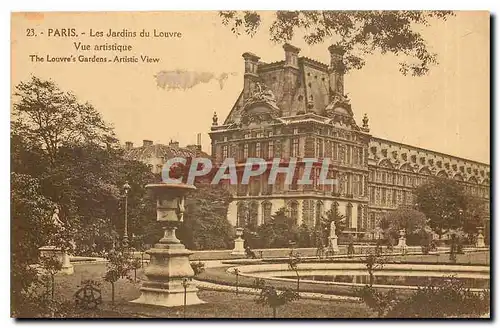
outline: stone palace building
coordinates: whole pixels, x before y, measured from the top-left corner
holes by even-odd
[[[313,168],[313,185],[298,185],[295,180],[290,184],[284,184],[284,178],[279,175],[275,184],[269,186],[266,174],[255,178],[247,185],[230,186],[234,199],[229,207],[228,218],[233,225],[258,225],[268,220],[280,207],[285,207],[290,215],[299,225],[304,223],[312,227],[318,218],[335,206],[346,218],[348,233],[372,235],[383,214],[400,206],[414,206],[413,189],[434,177],[443,177],[460,181],[468,193],[482,198],[489,204],[490,168],[487,164],[371,136],[366,113],[361,122],[357,122],[349,100],[344,93],[343,50],[332,45],[328,49],[332,57],[329,65],[304,57],[299,57],[300,49],[288,44],[284,44],[285,60],[269,63],[262,62],[256,54],[243,53],[245,71],[243,89],[226,119],[220,123],[215,112],[211,131],[212,159],[220,164],[227,157],[235,158],[237,163],[244,162],[249,157],[257,157],[266,159],[281,158],[284,163],[291,157],[298,158],[296,177],[301,177],[304,167],[303,158],[330,158],[331,164],[327,178],[336,178],[340,183],[333,185],[322,185],[317,183],[320,168]]]

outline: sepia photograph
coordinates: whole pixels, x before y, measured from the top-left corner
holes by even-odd
[[[464,319],[491,320],[490,139],[490,40],[492,17],[489,11],[432,10],[228,10],[224,11],[79,11],[66,12],[14,11],[10,13],[10,317],[18,319],[271,319]]]

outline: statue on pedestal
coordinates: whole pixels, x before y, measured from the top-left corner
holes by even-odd
[[[40,254],[40,260],[42,261],[46,258],[56,258],[62,263],[61,273],[71,275],[74,271],[73,265],[71,264],[67,248],[65,250],[60,246],[64,240],[62,234],[66,229],[63,222],[59,219],[59,211],[58,207],[55,207],[54,212],[51,218],[51,223],[55,229],[49,238],[49,245],[45,246],[39,248]],[[74,247],[74,241],[69,241],[72,247]]]
[[[330,225],[330,237],[337,237],[336,234],[336,227],[335,222],[333,219]]]
[[[56,206],[52,217],[52,222],[55,227],[60,228],[64,228],[63,223],[59,218],[59,210]]]
[[[330,224],[330,234],[329,238],[330,246],[331,249],[334,253],[339,251],[338,242],[338,238],[336,234],[336,225],[334,220],[332,220]]]
[[[406,243],[406,229],[400,229],[399,232],[399,239],[397,247],[406,248],[407,244]]]
[[[485,240],[484,236],[482,232],[482,228],[480,226],[478,229],[478,234],[476,240],[476,244],[475,246],[479,248],[483,248],[487,246],[485,244]]]

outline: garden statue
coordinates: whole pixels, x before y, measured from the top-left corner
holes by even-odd
[[[330,237],[336,237],[336,227],[335,222],[333,219],[330,225]]]
[[[478,234],[476,240],[476,244],[475,246],[479,248],[484,248],[485,246],[485,240],[484,236],[482,232],[482,228],[480,226],[478,229]]]
[[[52,223],[58,230],[63,229],[64,229],[64,224],[60,219],[58,213],[59,215],[59,210],[56,206],[52,217]]]
[[[59,245],[66,240],[61,240],[60,233],[65,230],[64,223],[60,220],[59,215],[59,210],[57,205],[51,218],[51,224],[58,230],[49,237],[49,245],[45,246],[39,248],[40,254],[40,259],[42,262],[44,258],[57,258],[61,262],[62,266],[60,272],[66,274],[70,275],[74,273],[74,268],[70,261],[69,254],[67,253],[67,249],[62,249]],[[74,241],[65,241],[69,242],[73,248],[74,246]]]
[[[335,253],[339,251],[338,242],[338,237],[336,234],[336,227],[335,222],[336,221],[332,220],[330,225],[330,229],[329,244],[331,250]]]
[[[399,239],[397,247],[404,248],[406,248],[407,244],[406,243],[406,229],[400,229],[399,232]]]

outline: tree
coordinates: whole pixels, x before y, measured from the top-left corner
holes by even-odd
[[[398,239],[399,235],[399,230],[405,229],[407,240],[409,244],[420,239],[420,231],[425,229],[427,219],[423,213],[417,210],[407,207],[399,207],[398,209],[386,213],[382,218],[380,222],[380,228],[384,230],[384,235],[388,238]]]
[[[293,220],[289,217],[285,208],[279,208],[272,216],[270,220],[258,227],[258,234],[262,243],[262,247],[271,248],[275,247],[280,248],[288,247],[290,241],[296,241],[298,236],[297,228]]]
[[[313,243],[311,239],[311,232],[308,226],[304,223],[300,225],[298,232],[298,247],[304,247],[302,248],[312,247]]]
[[[425,214],[428,219],[428,223],[432,230],[441,237],[451,229],[457,229],[464,226],[464,214],[467,204],[467,199],[461,186],[455,181],[447,179],[442,179],[436,178],[432,182],[418,186],[415,191],[418,210]]]
[[[32,143],[40,145],[45,150],[51,164],[55,161],[59,147],[65,145],[86,144],[91,143],[111,147],[117,143],[111,126],[105,123],[100,114],[91,104],[78,102],[76,96],[69,92],[64,92],[51,80],[45,81],[33,76],[31,80],[19,83],[15,88],[14,98],[12,129],[16,135],[22,135]]]
[[[365,258],[364,262],[367,269],[367,271],[369,275],[369,286],[372,287],[374,283],[375,273],[376,270],[379,270],[383,268],[383,261],[378,252],[375,252],[375,254],[370,254]]]
[[[288,261],[288,265],[289,269],[294,271],[297,277],[297,292],[299,292],[300,288],[300,277],[298,267],[298,265],[301,261],[300,255],[298,254],[290,254]]]
[[[368,307],[376,312],[379,318],[384,318],[392,308],[397,301],[398,297],[395,290],[392,289],[385,293],[381,292],[374,288],[370,285],[366,285],[358,291],[357,294],[361,299]]]
[[[87,103],[81,104],[72,93],[61,91],[53,81],[45,81],[33,76],[30,81],[22,82],[16,87],[11,125],[12,172],[38,177],[39,193],[59,206],[61,215],[66,226],[78,229],[79,233],[74,236],[79,253],[83,255],[95,255],[109,248],[123,230],[124,202],[124,194],[121,186],[129,179],[132,189],[128,195],[130,231],[141,233],[155,215],[154,201],[146,195],[145,185],[159,180],[159,176],[154,175],[145,164],[123,158],[124,152],[114,137],[112,127],[104,122],[97,110]]]
[[[470,196],[466,196],[466,208],[464,213],[463,231],[469,235],[470,242],[472,242],[472,238],[477,232],[478,227],[482,227],[484,224],[484,218],[488,217],[489,215],[487,208],[487,202],[483,199],[476,197]]]
[[[55,276],[62,268],[62,264],[60,260],[60,259],[55,256],[48,256],[41,259],[42,267],[46,273],[50,276],[50,281],[51,297],[52,301],[54,299],[55,285]]]
[[[233,229],[227,218],[227,214],[228,206],[231,200],[231,195],[228,190],[221,186],[200,183],[196,185],[197,189],[193,191],[187,196],[186,203],[186,210],[184,216],[184,222],[179,229],[178,234],[178,238],[190,249],[226,249],[230,247],[233,241],[232,234]]]
[[[288,303],[299,299],[299,294],[293,290],[287,289],[281,292],[277,291],[275,287],[271,286],[266,286],[263,281],[259,281],[258,283],[261,290],[258,296],[255,301],[257,304],[266,305],[272,308],[273,314],[273,318],[276,318],[276,312],[278,307],[285,305]]]
[[[129,273],[132,268],[131,264],[131,260],[128,253],[121,249],[112,250],[105,256],[108,261],[106,267],[106,271],[104,277],[103,277],[105,281],[110,283],[112,288],[112,304],[114,304],[115,298],[115,284],[118,280],[122,278],[126,278],[130,280]]]
[[[29,175],[23,174],[11,173],[11,228],[12,232],[11,245],[12,255],[18,263],[29,264],[35,263],[38,257],[38,249],[43,245],[47,244],[49,236],[54,232],[50,220],[55,204],[42,195],[39,180]]]
[[[421,33],[421,28],[439,20],[445,20],[454,14],[449,11],[276,11],[274,15],[269,31],[271,42],[280,43],[291,41],[298,31],[303,33],[305,42],[310,45],[326,42],[330,42],[343,48],[346,52],[344,59],[344,70],[363,68],[365,62],[364,57],[377,51],[383,54],[391,53],[397,56],[404,55],[405,59],[400,62],[400,72],[405,75],[409,73],[418,76],[426,74],[432,65],[437,63],[436,54],[429,51],[427,44]],[[230,26],[232,32],[237,35],[241,34],[241,28],[248,35],[253,36],[259,30],[262,21],[266,19],[265,14],[252,11],[219,11],[223,26]]]

